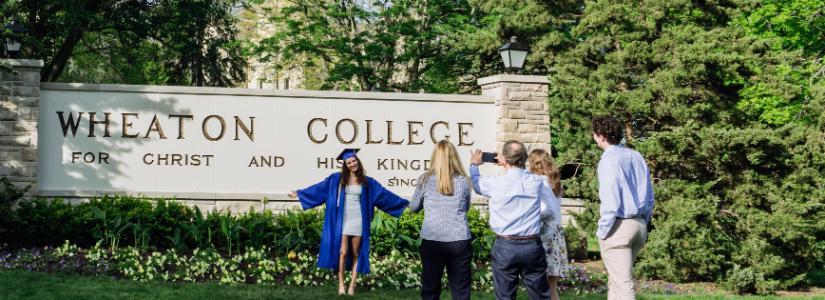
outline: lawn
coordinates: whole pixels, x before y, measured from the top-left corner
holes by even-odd
[[[87,277],[19,271],[1,271],[0,276],[0,299],[114,299],[118,300],[141,299],[177,299],[181,300],[192,299],[200,300],[213,299],[285,299],[293,300],[308,299],[354,299],[350,297],[342,297],[335,294],[335,288],[329,286],[311,287],[293,287],[250,285],[239,285],[229,286],[212,283],[189,283],[175,284],[155,282],[137,282],[98,277]],[[668,295],[642,294],[638,299],[741,299],[745,300],[764,299],[825,299],[825,296],[805,297],[769,297],[712,295],[708,294],[698,295]],[[419,299],[419,291],[415,289],[397,290],[384,289],[373,291],[362,291],[357,295],[357,299]],[[605,295],[591,294],[589,295],[561,295],[565,299],[604,299]],[[473,299],[494,299],[493,294],[477,292],[473,294]],[[526,299],[525,294],[521,291],[519,299]],[[449,299],[448,293],[444,293],[444,298]]]

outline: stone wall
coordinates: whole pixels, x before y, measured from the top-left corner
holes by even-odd
[[[44,62],[37,60],[11,59],[1,59],[0,66],[10,66],[11,70],[0,70],[0,176],[5,176],[18,186],[31,185],[30,195],[36,191],[37,161],[37,139],[38,109],[40,86],[40,71]]]
[[[3,59],[0,63],[7,68],[0,70],[0,175],[8,178],[16,185],[23,186],[32,185],[28,195],[33,195],[37,190],[37,164],[38,114],[40,94],[40,71],[44,62],[37,60]],[[478,80],[483,95],[495,98],[496,122],[496,149],[483,149],[487,151],[498,151],[505,141],[512,139],[524,142],[529,149],[541,148],[550,150],[550,138],[548,104],[548,82],[545,76],[497,75]],[[186,204],[199,207],[202,211],[223,210],[238,212],[270,210],[277,212],[301,208],[297,201],[285,197],[263,201],[259,200],[191,199],[178,199]],[[573,199],[563,199],[564,224],[570,221],[569,212],[583,210],[581,201]],[[487,202],[484,197],[473,198],[473,205],[486,212]],[[82,196],[70,199],[74,202],[88,200]]]
[[[495,98],[497,122],[496,151],[500,150],[504,143],[509,140],[517,140],[522,142],[530,149],[540,148],[550,151],[550,136],[548,106],[548,79],[544,76],[509,75],[503,74],[478,79],[478,83],[481,87],[483,95],[491,96]]]
[[[482,90],[482,95],[491,96],[495,99],[496,111],[496,149],[485,149],[485,151],[499,151],[507,140],[517,140],[523,142],[528,149],[540,149],[551,150],[550,143],[551,137],[549,123],[549,103],[548,94],[549,82],[546,76],[514,75],[502,74],[479,79],[478,83]],[[584,208],[581,200],[565,198],[562,202],[563,224],[569,224],[572,220],[570,212],[580,213]],[[487,207],[486,200],[482,198],[473,200],[474,206],[484,209]]]

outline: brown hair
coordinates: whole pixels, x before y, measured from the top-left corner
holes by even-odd
[[[614,145],[619,144],[623,137],[623,126],[621,122],[617,119],[613,117],[609,116],[597,116],[592,119],[592,132],[603,137],[604,137],[609,144]]]
[[[366,177],[365,173],[364,168],[359,158],[356,155],[355,158],[358,163],[358,168],[355,173],[356,179],[357,177],[357,181],[361,186],[366,185]],[[346,160],[342,165],[340,185],[345,188],[349,181],[350,172],[346,164]]]
[[[557,197],[561,197],[562,189],[560,178],[560,171],[555,165],[554,160],[548,152],[542,149],[535,149],[530,152],[528,160],[530,166],[530,170],[533,174],[545,176],[547,177],[549,182],[552,187],[554,193]]]
[[[423,184],[431,176],[435,175],[437,180],[437,188],[438,192],[444,195],[454,195],[453,177],[459,175],[467,177],[462,165],[456,149],[453,144],[445,140],[441,140],[436,145],[432,153],[431,160],[432,163],[428,171],[419,179],[419,184]]]

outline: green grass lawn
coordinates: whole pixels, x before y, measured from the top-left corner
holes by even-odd
[[[19,271],[1,271],[0,276],[0,299],[114,299],[118,300],[141,299],[173,299],[180,300],[193,299],[197,300],[218,299],[224,300],[233,299],[287,299],[291,300],[310,299],[354,299],[336,295],[336,289],[330,286],[310,287],[293,287],[250,285],[225,286],[214,283],[186,283],[176,284],[153,282],[138,282],[98,277],[87,277]],[[356,299],[419,299],[419,291],[415,289],[397,290],[384,289],[373,291],[361,291]],[[769,297],[709,295],[666,295],[642,294],[638,299],[668,299],[672,300],[691,299],[780,299],[780,297]],[[569,295],[562,295],[563,299],[605,299],[604,295]],[[477,292],[473,294],[473,299],[494,299],[493,294]],[[825,295],[814,297],[781,297],[781,299],[825,299]],[[521,291],[519,299],[526,299],[526,295]],[[448,293],[444,293],[444,298],[449,299]]]

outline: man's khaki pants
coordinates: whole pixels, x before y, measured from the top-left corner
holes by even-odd
[[[599,239],[599,243],[601,251],[601,256],[608,273],[608,300],[618,300],[635,299],[635,291],[632,273],[632,268],[636,257],[644,245],[647,235],[647,231],[645,221],[639,217],[634,219],[616,219],[611,230],[608,234],[607,238],[603,240]]]

